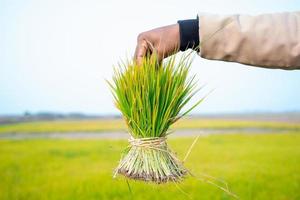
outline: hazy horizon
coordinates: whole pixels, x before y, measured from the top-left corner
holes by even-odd
[[[236,1],[232,0],[220,2],[216,0],[206,1],[194,0],[187,3],[180,1],[152,1],[145,10],[145,3],[141,1],[112,1],[106,2],[93,0],[76,2],[69,0],[39,1],[1,0],[0,5],[0,115],[15,114],[22,114],[27,111],[34,113],[41,112],[49,112],[67,113],[74,112],[103,115],[108,114],[119,114],[113,104],[113,100],[105,80],[111,78],[113,72],[112,66],[119,62],[121,58],[130,57],[134,51],[138,33],[157,27],[174,23],[181,19],[195,18],[198,12],[225,14],[254,14],[300,10],[300,1],[290,0],[266,1],[252,0]],[[300,70],[291,71],[264,69],[235,63],[206,60],[196,56],[192,65],[191,74],[197,74],[199,85],[206,84],[206,89],[194,97],[194,102],[209,91],[214,89],[213,93],[197,108],[193,112],[193,114],[241,113],[264,112],[300,112]]]

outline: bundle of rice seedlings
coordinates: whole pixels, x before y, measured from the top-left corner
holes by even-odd
[[[134,179],[158,183],[164,183],[170,181],[180,181],[187,174],[187,170],[183,164],[169,148],[166,141],[167,137],[170,133],[169,129],[172,124],[187,114],[200,103],[202,99],[181,114],[182,108],[187,104],[198,90],[196,87],[195,76],[189,76],[189,71],[191,64],[191,52],[180,57],[179,61],[175,60],[175,55],[163,63],[159,63],[155,54],[144,58],[141,65],[137,65],[134,61],[123,63],[118,65],[114,72],[113,81],[109,82],[114,98],[116,107],[120,110],[126,122],[130,134],[129,145],[120,161],[115,174],[121,174],[129,178]]]

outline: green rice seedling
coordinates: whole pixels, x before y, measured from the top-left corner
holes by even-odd
[[[201,99],[195,104],[184,112],[181,112],[184,106],[188,103],[198,90],[196,86],[195,76],[189,76],[189,71],[192,59],[191,53],[181,55],[179,61],[173,56],[162,62],[158,62],[156,55],[146,56],[143,60],[141,65],[137,65],[134,61],[120,64],[115,69],[112,82],[109,82],[115,102],[116,107],[120,110],[127,124],[131,138],[129,140],[130,144],[124,153],[116,170],[116,174],[121,174],[129,178],[158,183],[162,183],[170,181],[179,181],[187,174],[187,170],[182,163],[169,148],[166,142],[166,138],[170,133],[169,129],[172,124],[187,114],[200,103],[204,99]]]

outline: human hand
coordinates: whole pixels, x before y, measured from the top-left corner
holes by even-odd
[[[177,24],[172,24],[174,25],[170,25],[162,27],[161,27],[148,31],[139,34],[139,35],[137,39],[137,44],[134,57],[138,65],[142,63],[142,58],[148,53],[152,54],[154,51],[157,55],[158,60],[161,61],[165,58],[179,51],[180,44],[180,40],[179,25]]]

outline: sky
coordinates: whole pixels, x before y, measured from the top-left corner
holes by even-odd
[[[255,14],[300,10],[300,0],[280,0],[276,1],[264,0],[227,0],[222,1],[208,0],[177,1],[173,0],[132,1],[72,0],[0,0],[0,115],[15,114],[21,114],[27,111],[35,113],[45,111],[68,113],[73,112],[80,112],[90,114],[116,114],[120,112],[114,107],[113,99],[105,80],[110,80],[113,74],[113,66],[121,60],[132,56],[135,48],[137,35],[141,32],[161,26],[175,23],[181,19],[195,18],[198,13],[231,14]],[[273,70],[247,66],[241,64],[218,61],[209,61],[196,55],[192,65],[191,74],[196,74],[199,86],[206,84],[205,89],[195,96],[194,102],[211,90],[215,90],[194,110],[192,114],[211,113],[274,112],[289,112],[300,111],[300,70],[296,71]]]

